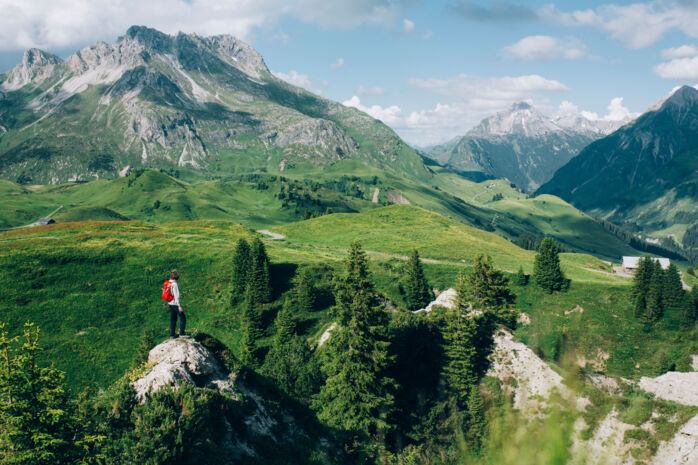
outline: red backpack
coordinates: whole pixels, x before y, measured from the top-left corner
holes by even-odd
[[[166,280],[163,287],[162,297],[164,301],[170,302],[174,300],[174,296],[171,291],[171,286],[172,282],[170,280]]]

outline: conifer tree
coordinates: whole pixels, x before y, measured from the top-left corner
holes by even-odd
[[[276,331],[271,348],[264,361],[264,373],[276,381],[281,388],[290,393],[294,393],[301,398],[307,397],[314,391],[317,377],[317,366],[312,359],[312,350],[305,339],[295,334],[295,323],[292,312],[292,307],[289,300],[286,300],[276,319]]]
[[[536,282],[545,292],[550,293],[562,290],[566,287],[567,281],[560,267],[559,250],[554,240],[549,237],[545,237],[542,241],[534,261],[534,270],[533,274]]]
[[[475,450],[479,450],[482,446],[482,442],[485,436],[486,421],[484,417],[484,407],[478,384],[472,384],[468,397],[467,404],[467,425],[466,440]]]
[[[664,275],[662,271],[661,266],[658,261],[653,261],[650,283],[646,301],[646,311],[644,317],[647,322],[653,322],[661,318],[663,311],[663,298],[662,293],[664,281]]]
[[[694,299],[694,295],[696,287],[694,287],[692,292],[683,292],[683,296],[681,302],[681,322],[684,327],[689,327],[695,324],[698,310],[697,302]]]
[[[263,243],[259,238],[255,238],[252,243],[251,248],[251,264],[248,283],[249,291],[254,302],[259,304],[269,302],[271,298],[271,291],[269,269],[269,260]]]
[[[299,310],[303,312],[309,312],[313,311],[315,303],[316,293],[313,283],[312,275],[308,267],[300,267],[295,277],[294,297]]]
[[[246,289],[248,282],[251,269],[251,251],[248,242],[241,237],[236,244],[235,250],[232,263],[232,276],[231,285],[232,291],[235,296],[242,296]]]
[[[650,284],[654,268],[653,260],[649,257],[641,257],[639,261],[633,277],[633,291],[635,296],[642,295],[645,299],[649,292]]]
[[[345,273],[336,279],[335,290],[337,327],[326,345],[328,352],[323,368],[326,375],[326,382],[313,401],[319,418],[331,427],[357,434],[381,437],[387,428],[387,417],[393,405],[393,397],[390,391],[394,382],[385,376],[385,370],[389,363],[388,343],[382,333],[387,321],[387,313],[379,307],[366,257],[358,242],[351,245]]]
[[[477,383],[476,364],[477,351],[475,344],[477,336],[477,330],[474,318],[468,315],[471,308],[469,295],[465,276],[461,275],[458,280],[457,291],[457,304],[445,315],[443,335],[444,341],[444,352],[446,360],[443,374],[446,387],[455,397],[461,407],[465,407],[472,386]]]
[[[528,282],[528,278],[523,269],[520,265],[516,278],[516,283],[520,286],[526,286]]]
[[[478,255],[475,260],[472,268],[467,272],[462,290],[464,298],[468,299],[474,305],[480,308],[496,309],[500,309],[512,304],[514,300],[514,296],[509,289],[509,279],[500,271],[494,268],[489,256]]]
[[[16,347],[18,339],[9,337],[5,331],[4,325],[0,325],[0,464],[12,464],[51,465],[61,463],[74,463],[78,458],[79,451],[76,446],[77,426],[74,422],[73,407],[64,388],[63,373],[53,367],[40,367],[37,363],[39,330],[32,324],[25,324],[21,347]]]
[[[246,293],[241,327],[242,331],[241,352],[241,361],[246,365],[251,366],[256,366],[257,362],[257,340],[262,336],[261,313],[260,304],[256,301],[252,290],[252,286],[248,285]]]
[[[647,310],[646,305],[646,299],[644,294],[637,294],[636,299],[635,297],[634,316],[637,318],[643,318]]]
[[[291,306],[289,301],[287,298],[277,316],[276,321],[276,326],[275,343],[282,345],[289,341],[295,334],[295,323]]]
[[[405,298],[409,310],[417,310],[426,307],[431,301],[433,294],[424,274],[423,267],[418,252],[415,248],[411,254],[406,265]]]
[[[662,293],[663,305],[666,308],[676,309],[680,308],[683,302],[684,292],[680,274],[678,269],[672,262],[667,269],[663,273]]]

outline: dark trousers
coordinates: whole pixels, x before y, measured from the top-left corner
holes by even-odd
[[[184,313],[179,311],[178,306],[170,305],[170,336],[174,337],[176,333],[175,333],[178,315],[180,322],[180,328],[179,335],[184,335],[186,326],[186,317]]]

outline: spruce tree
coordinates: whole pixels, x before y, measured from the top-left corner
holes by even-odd
[[[255,297],[250,283],[245,295],[245,300],[241,327],[242,331],[241,352],[241,360],[245,365],[253,367],[257,365],[257,341],[262,335],[261,312],[261,304],[255,301]]]
[[[235,250],[232,263],[232,274],[231,287],[234,296],[242,296],[246,289],[248,282],[251,269],[251,264],[252,260],[250,247],[246,239],[240,238],[236,244]]]
[[[646,311],[644,317],[647,322],[653,322],[658,320],[663,315],[663,297],[662,293],[664,286],[664,275],[662,271],[661,266],[658,261],[653,261],[651,276],[646,302]]]
[[[405,299],[409,310],[417,310],[426,307],[432,299],[433,295],[431,288],[426,279],[418,251],[414,249],[409,258],[406,267],[406,276],[404,288],[405,290]]]
[[[520,266],[516,276],[516,283],[520,286],[526,286],[528,282],[528,278],[523,269],[522,266]]]
[[[495,309],[501,309],[513,304],[514,296],[509,289],[509,279],[500,271],[495,269],[489,256],[478,255],[476,258],[472,267],[465,276],[465,287],[462,289],[464,297],[468,299],[474,305],[480,308]]]
[[[24,329],[23,340],[18,348],[18,338],[10,338],[5,331],[4,325],[0,325],[0,464],[52,465],[61,463],[74,463],[78,458],[80,452],[75,444],[79,439],[77,426],[74,421],[73,406],[64,387],[63,373],[53,367],[39,367],[37,357],[40,349],[38,343],[39,330],[32,324],[27,324]]]
[[[468,314],[471,307],[466,278],[462,274],[458,279],[456,305],[445,315],[443,333],[445,362],[443,377],[447,390],[453,393],[460,407],[465,407],[472,386],[477,383],[476,363],[477,351],[475,344],[477,336],[477,328],[474,318]]]
[[[682,326],[687,327],[691,327],[696,321],[696,314],[698,309],[694,297],[691,292],[685,292],[684,290],[680,305],[681,313],[681,322]],[[694,291],[697,288],[693,287]]]
[[[312,402],[320,419],[331,427],[361,435],[380,437],[388,427],[387,418],[394,402],[390,391],[394,382],[384,375],[389,362],[388,343],[383,333],[388,317],[387,313],[379,307],[366,257],[358,242],[351,245],[345,273],[337,278],[335,286],[336,314],[338,324],[326,346],[329,352],[323,365],[326,381]]]
[[[554,240],[549,237],[545,237],[542,241],[534,261],[534,269],[533,276],[538,286],[548,293],[562,290],[567,286],[567,281],[560,267],[559,250]]]
[[[663,303],[665,308],[677,309],[681,307],[683,302],[684,292],[680,274],[678,269],[672,262],[667,269],[663,272],[662,295]]]
[[[312,312],[314,309],[316,295],[316,291],[313,284],[313,278],[309,268],[307,267],[300,267],[295,277],[295,284],[293,292],[296,303],[299,311],[306,312]]]
[[[635,296],[641,296],[646,299],[649,290],[653,272],[654,270],[654,262],[651,258],[646,256],[641,258],[639,261],[633,277],[633,292]]]
[[[646,313],[647,308],[646,307],[646,299],[645,295],[641,294],[637,294],[636,299],[635,297],[634,316],[637,318],[643,318]]]
[[[270,349],[265,359],[263,370],[265,374],[274,379],[281,388],[287,392],[302,398],[306,398],[314,391],[317,380],[317,366],[312,359],[312,351],[305,338],[295,335],[295,326],[290,301],[286,300],[276,319],[276,332]]]
[[[252,243],[251,248],[251,264],[248,283],[249,291],[254,301],[259,304],[269,302],[271,298],[271,291],[269,269],[269,260],[263,243],[259,238],[255,238]]]
[[[484,407],[478,384],[472,384],[467,402],[467,425],[466,440],[476,451],[480,449],[486,432],[486,421],[484,415]]]

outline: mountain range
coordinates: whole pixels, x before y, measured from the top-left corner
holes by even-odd
[[[171,36],[150,28],[133,26],[113,44],[100,42],[79,51],[65,60],[37,49],[27,50],[21,63],[0,78],[0,177],[25,183],[55,183],[121,175],[136,167],[173,168],[215,174],[228,174],[262,169],[277,172],[302,168],[308,170],[344,163],[376,166],[387,172],[413,179],[429,175],[420,157],[384,124],[357,110],[315,95],[275,77],[268,69],[261,55],[246,43],[227,35],[208,37],[181,33]]]
[[[444,165],[457,171],[474,175],[478,173],[492,178],[506,178],[525,191],[532,192],[552,177],[556,170],[565,165],[585,147],[595,140],[608,134],[622,125],[625,121],[590,120],[579,114],[570,112],[548,117],[526,102],[520,102],[512,105],[506,110],[484,119],[475,127],[462,136],[443,144],[426,149],[429,156]]]
[[[698,221],[698,89],[684,85],[670,94],[634,121],[610,135],[589,145],[566,165],[556,172],[553,178],[539,189],[538,193],[558,195],[583,210],[638,231],[657,236],[670,236],[680,243],[686,230]]]

